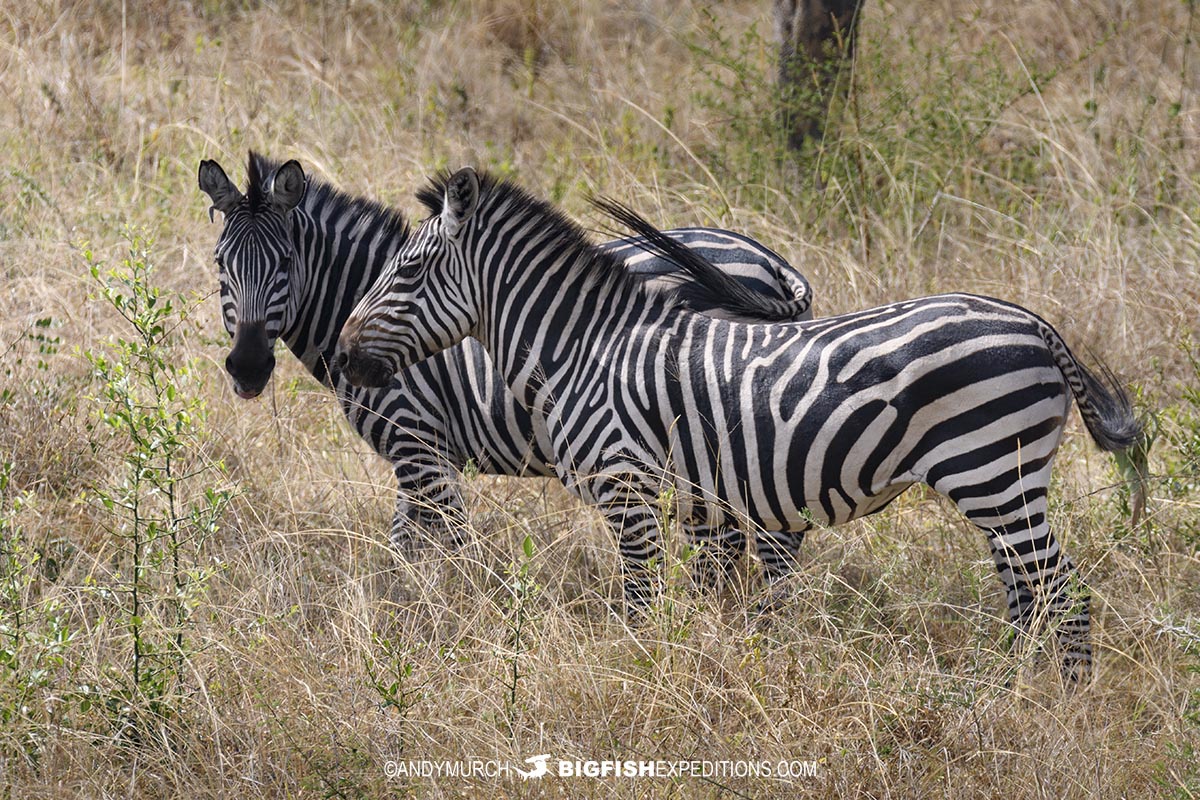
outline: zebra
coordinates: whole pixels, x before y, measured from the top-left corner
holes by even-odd
[[[655,590],[654,561],[661,551],[654,502],[664,487],[676,489],[680,511],[715,526],[735,523],[756,533],[757,552],[769,586],[793,568],[806,531],[879,512],[912,484],[923,483],[949,498],[986,536],[1007,596],[1009,621],[1023,640],[1045,624],[1055,631],[1064,677],[1073,683],[1091,672],[1089,592],[1047,523],[1050,471],[1073,396],[1092,439],[1105,451],[1125,451],[1139,441],[1142,426],[1110,371],[1098,375],[1081,365],[1049,322],[1018,305],[973,294],[942,294],[804,322],[788,322],[789,301],[752,296],[618,203],[598,200],[602,209],[652,243],[654,251],[674,261],[692,280],[671,292],[639,284],[565,216],[513,183],[468,169],[438,175],[417,195],[431,213],[392,261],[388,274],[368,292],[343,327],[335,362],[351,382],[371,386],[470,335],[483,344],[513,393],[548,433],[559,477],[575,493],[598,506],[618,534],[628,608],[643,607]],[[733,319],[715,319],[695,311],[719,298]]]
[[[225,222],[215,247],[223,322],[233,344],[224,363],[238,397],[252,399],[263,392],[273,371],[275,342],[281,339],[318,382],[335,391],[350,425],[393,467],[399,490],[389,539],[400,552],[412,552],[418,531],[451,547],[459,547],[465,518],[456,476],[471,462],[483,473],[553,477],[544,445],[537,440],[528,413],[514,400],[479,344],[471,341],[400,373],[377,390],[354,387],[329,365],[343,321],[409,235],[403,215],[376,202],[343,193],[327,183],[306,176],[296,160],[284,163],[250,152],[246,193],[239,192],[218,162],[204,159],[198,168],[198,184],[213,202],[208,212],[221,211]],[[779,256],[746,236],[718,229],[697,227],[669,231],[672,239],[703,254],[751,290],[796,301],[800,316],[810,316],[811,289],[806,279]],[[615,260],[624,260],[637,279],[667,285],[679,278],[674,265],[643,250],[644,242],[631,238],[603,245]],[[707,531],[696,525],[695,536],[707,536],[728,548],[741,547],[741,533],[735,530]]]

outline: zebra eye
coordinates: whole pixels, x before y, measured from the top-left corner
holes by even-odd
[[[397,271],[397,276],[403,278],[412,278],[417,276],[420,272],[423,265],[419,259],[412,258],[402,261],[399,265]]]

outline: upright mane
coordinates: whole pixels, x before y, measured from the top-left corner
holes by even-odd
[[[674,304],[705,314],[719,310],[744,322],[793,321],[804,309],[796,302],[762,296],[745,287],[691,249],[675,241],[630,209],[612,201],[595,200],[593,204],[640,236],[639,246],[673,265],[685,279],[678,287],[655,286],[629,271],[620,256],[601,248],[591,241],[584,229],[548,202],[537,198],[513,182],[480,172],[479,206],[499,209],[502,214],[538,219],[540,237],[558,252],[576,255],[579,268],[590,272],[600,281],[627,287],[633,292],[658,294]],[[451,172],[443,170],[430,179],[429,184],[418,191],[417,197],[433,215],[441,213]]]
[[[267,177],[273,173],[281,163],[269,159],[253,151],[250,151],[247,172],[247,189],[245,195],[251,213],[257,214],[262,210],[265,204],[266,190],[265,184]]]
[[[379,225],[385,235],[407,238],[409,227],[402,213],[378,201],[349,194],[316,177],[306,174],[306,190],[301,205],[310,210],[331,207],[334,214],[345,210],[361,219],[359,229],[370,226]],[[257,213],[266,204],[267,190],[266,182],[283,163],[254,151],[250,151],[247,173],[248,186],[245,196],[252,212]]]
[[[510,180],[498,178],[485,171],[479,171],[479,208],[498,210],[505,216],[518,216],[524,219],[537,219],[539,223],[539,238],[543,243],[552,244],[556,252],[576,256],[579,268],[592,274],[598,282],[625,287],[640,293],[663,293],[646,283],[645,279],[630,272],[626,267],[624,259],[598,246],[583,228],[550,203],[534,196]],[[417,191],[417,198],[434,216],[442,212],[446,189],[452,175],[449,170],[442,170],[430,178],[427,185]]]

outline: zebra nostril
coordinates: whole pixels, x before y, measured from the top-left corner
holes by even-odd
[[[344,349],[339,348],[335,354],[333,360],[333,366],[335,370],[344,371],[350,359]]]

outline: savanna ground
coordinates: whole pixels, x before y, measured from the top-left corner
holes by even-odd
[[[1199,53],[1192,2],[866,2],[857,65],[823,147],[786,155],[773,120],[768,2],[482,0],[478,2],[159,3],[149,12],[120,4],[16,1],[0,12],[0,354],[0,797],[41,797],[712,796],[1194,797],[1200,790],[1200,369],[1197,333]],[[513,176],[599,229],[587,193],[611,194],[663,224],[725,225],[764,240],[811,277],[820,316],[938,291],[968,290],[1016,300],[1051,320],[1080,354],[1103,358],[1157,418],[1149,522],[1132,529],[1116,463],[1092,447],[1075,415],[1058,460],[1051,518],[1095,592],[1097,671],[1089,685],[1065,692],[1052,665],[1008,651],[1001,590],[982,538],[940,500],[914,491],[872,519],[811,535],[787,605],[766,619],[751,613],[759,591],[697,596],[676,579],[650,621],[633,629],[608,611],[620,598],[613,541],[594,514],[548,482],[464,475],[477,543],[463,554],[400,567],[384,543],[394,498],[391,472],[343,424],[336,403],[285,354],[266,397],[243,403],[228,388],[211,250],[217,234],[194,178],[200,158],[218,158],[240,184],[249,147],[300,160],[309,173],[417,213],[411,192],[436,168],[470,163]],[[389,777],[388,760],[524,759],[543,752],[560,759],[820,760],[816,778],[455,780]],[[667,573],[687,573],[676,549]]]

